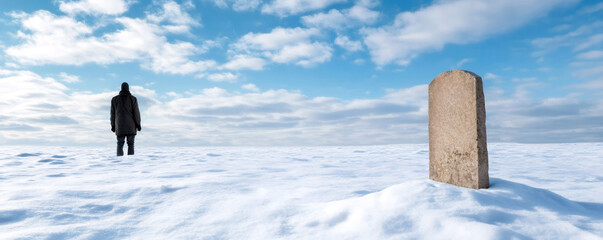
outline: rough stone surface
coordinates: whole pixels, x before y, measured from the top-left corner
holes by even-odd
[[[469,71],[455,70],[439,74],[429,85],[429,179],[464,187],[476,189],[489,187],[487,142],[486,135],[485,116],[486,118],[482,81],[481,77]]]

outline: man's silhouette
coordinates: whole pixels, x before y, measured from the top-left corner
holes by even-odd
[[[132,96],[130,92],[128,83],[124,82],[121,86],[120,94],[112,98],[111,103],[111,130],[117,134],[117,156],[123,156],[124,139],[127,138],[128,151],[128,155],[134,155],[134,143],[136,132],[141,130],[141,121],[139,109],[136,97]]]

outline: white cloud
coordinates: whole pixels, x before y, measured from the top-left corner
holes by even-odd
[[[585,63],[582,68],[574,72],[575,75],[582,77],[587,77],[598,76],[603,75],[603,62],[595,62],[597,61],[589,63]]]
[[[578,11],[581,14],[590,14],[598,12],[603,10],[603,2],[602,2],[595,4],[583,7],[583,8]]]
[[[82,64],[77,59],[82,59],[85,63],[87,58],[91,58],[96,55],[96,49],[91,48],[90,45],[98,45],[98,40],[86,37],[92,33],[93,29],[85,24],[77,21],[69,17],[58,17],[47,11],[41,10],[30,15],[26,14],[12,15],[19,18],[24,29],[31,31],[31,35],[20,31],[16,35],[26,42],[19,45],[6,48],[6,53],[17,60],[20,64],[44,64],[48,63],[69,64]],[[102,53],[96,61],[101,62],[105,60]]]
[[[211,74],[207,77],[208,79],[208,80],[216,82],[235,82],[238,78],[238,76],[229,72],[223,72],[225,73],[219,73]]]
[[[230,59],[227,63],[223,64],[220,68],[222,69],[235,70],[242,70],[246,69],[253,70],[263,70],[264,66],[268,63],[262,58],[252,56],[240,54],[241,55],[236,55],[230,58]]]
[[[291,28],[282,28],[278,27],[267,33],[249,33],[240,38],[236,43],[232,44],[230,52],[236,55],[246,55],[261,56],[269,59],[274,62],[281,63],[292,63],[306,67],[328,61],[332,55],[332,48],[327,44],[323,42],[311,41],[312,37],[320,36],[318,29]]]
[[[320,34],[319,30],[314,28],[302,28],[298,27],[294,28],[286,28],[278,27],[267,33],[249,33],[240,38],[234,45],[235,48],[242,50],[256,49],[261,50],[277,50],[285,46],[301,42],[305,42],[310,40],[310,38]]]
[[[549,1],[529,0],[499,0],[495,1],[479,0],[449,0],[445,1],[437,1],[432,5],[413,12],[404,12],[397,15],[393,24],[378,28],[367,28],[363,30],[365,44],[368,48],[375,63],[379,65],[384,65],[393,62],[402,65],[408,64],[412,58],[424,52],[441,50],[446,44],[465,44],[479,41],[493,35],[503,33],[526,24],[535,19],[545,15],[554,8],[576,2],[576,1],[553,0]]]
[[[214,2],[218,7],[222,8],[226,8],[230,5],[232,6],[233,10],[238,11],[244,11],[257,9],[262,2],[261,0],[206,0],[209,1]]]
[[[583,50],[597,45],[603,42],[603,34],[596,34],[589,36],[587,39],[581,42],[576,46],[575,46],[574,50]],[[603,26],[603,22],[600,22],[602,26]]]
[[[233,92],[218,88],[192,89],[185,94],[170,92],[161,102],[154,90],[135,85],[131,86],[132,94],[137,97],[141,108],[143,131],[138,135],[147,145],[199,145],[202,140],[204,145],[336,145],[411,143],[427,143],[427,118],[428,106],[427,85],[419,85],[403,89],[390,89],[380,98],[346,100],[330,97],[309,97],[297,91],[279,90],[260,91],[254,84],[246,84],[241,87],[250,91],[245,93]],[[0,70],[0,105],[7,105],[11,108],[0,108],[0,144],[82,144],[87,145],[114,144],[114,134],[110,132],[109,113],[110,99],[117,94],[119,87],[117,83],[114,91],[92,92],[82,92],[74,91],[53,78],[43,77],[32,72],[5,70]],[[602,141],[600,123],[603,118],[603,101],[595,102],[584,100],[576,92],[560,98],[531,99],[531,89],[536,89],[537,83],[518,84],[515,91],[508,94],[499,89],[486,89],[486,106],[488,114],[488,140],[493,141],[545,142],[558,141]],[[602,85],[593,82],[591,87]],[[575,132],[585,132],[578,136]]]
[[[354,27],[360,25],[374,24],[379,16],[379,12],[372,10],[360,5],[356,5],[351,8],[340,11],[336,9],[332,9],[326,13],[317,13],[312,15],[304,16],[301,19],[304,25],[311,27],[323,28],[339,30],[346,28]]]
[[[362,45],[360,41],[354,41],[350,40],[348,36],[342,35],[338,35],[336,39],[335,40],[335,44],[347,50],[348,51],[353,52],[363,50],[363,49]]]
[[[577,56],[578,59],[583,59],[590,60],[603,58],[603,51],[599,50],[593,50],[591,51],[585,52],[578,55]]]
[[[487,80],[497,80],[501,79],[501,76],[491,73],[487,73],[484,75],[484,79]]]
[[[486,81],[490,81],[497,84],[503,83],[503,77],[499,75],[492,73],[487,72],[483,77],[483,80]]]
[[[59,75],[62,81],[68,83],[73,83],[80,82],[80,80],[78,76],[74,75],[70,75],[64,72],[61,72]]]
[[[540,57],[544,56],[548,53],[562,47],[566,47],[573,48],[574,51],[582,51],[603,42],[603,34],[598,33],[603,30],[603,21],[596,21],[589,24],[580,26],[574,30],[561,34],[549,37],[536,38],[530,42],[538,49],[532,53],[536,57]]]
[[[370,9],[364,6],[360,5],[356,5],[351,8],[347,10],[344,10],[344,12],[349,19],[365,24],[371,24],[375,23],[378,19],[380,15],[379,12]]]
[[[458,62],[456,64],[456,68],[460,68],[461,67],[465,64],[474,60],[470,58],[464,58],[462,59]]]
[[[169,92],[167,92],[166,95],[168,97],[177,98],[181,98],[182,96],[181,94],[171,91]]]
[[[256,92],[260,91],[260,90],[255,84],[251,83],[243,85],[242,84],[242,88],[249,91]]]
[[[227,8],[228,6],[228,0],[205,0],[211,2],[212,2],[217,6],[221,8]]]
[[[219,37],[214,40],[205,40],[200,47],[200,49],[203,53],[208,51],[213,48],[222,48],[223,42],[227,41],[229,39],[226,37]]]
[[[240,11],[251,10],[255,9],[260,5],[261,1],[262,0],[235,0],[232,5],[233,9],[236,11]]]
[[[356,0],[356,5],[368,8],[372,8],[377,6],[381,3],[380,2],[379,0]]]
[[[59,8],[61,11],[71,15],[81,13],[97,15],[101,14],[112,15],[119,15],[127,11],[129,3],[123,0],[81,0],[79,1],[59,1]]]
[[[536,142],[565,142],[588,141],[599,141],[602,131],[599,123],[603,118],[602,112],[592,111],[603,107],[603,101],[599,102],[588,100],[583,100],[580,93],[572,93],[560,98],[531,98],[533,89],[540,92],[543,87],[541,83],[533,82],[517,85],[514,92],[507,94],[501,89],[486,89],[486,107],[488,114],[488,141]],[[576,134],[578,132],[583,134]]]
[[[214,60],[206,60],[192,61],[188,58],[196,53],[199,50],[193,44],[186,42],[181,42],[173,44],[164,41],[163,45],[153,49],[150,49],[148,53],[151,58],[149,62],[143,64],[142,66],[157,73],[186,74],[201,72],[214,68],[217,64]]]
[[[197,94],[158,105],[148,111],[159,117],[163,117],[172,124],[189,126],[187,133],[188,139],[194,139],[202,136],[213,144],[238,145],[282,145],[357,144],[384,143],[395,139],[400,142],[406,142],[426,140],[426,112],[423,107],[416,104],[426,104],[426,102],[410,98],[419,96],[426,99],[426,85],[422,85],[415,90],[425,90],[420,94],[412,94],[402,93],[406,90],[393,90],[381,99],[364,99],[345,101],[335,98],[322,97],[310,98],[297,92],[282,90],[270,90],[263,92],[242,93],[230,92],[218,88],[206,89]]]
[[[332,9],[326,13],[317,13],[313,15],[303,16],[301,19],[302,23],[307,26],[322,28],[339,29],[345,27],[350,26],[349,19],[342,13],[336,9]]]
[[[162,23],[168,23],[167,25],[161,26],[165,29],[170,32],[177,33],[188,33],[191,26],[198,26],[201,24],[195,20],[184,10],[182,6],[175,2],[170,1],[164,3],[161,8],[157,13],[151,14],[147,14],[147,18],[149,21],[157,24]],[[188,8],[193,8],[192,3]]]
[[[290,15],[293,15],[309,11],[322,9],[326,7],[335,3],[346,2],[346,0],[272,0],[272,2],[264,4],[262,8],[262,13],[271,14],[277,15],[282,17]]]
[[[267,54],[274,62],[283,63],[294,63],[305,67],[309,67],[314,65],[318,63],[322,63],[327,61],[331,58],[332,54],[332,48],[327,45],[328,44],[317,42],[309,43],[305,42],[301,42],[293,45],[285,45],[280,51],[273,53]]]
[[[13,62],[5,62],[5,67],[10,68],[12,68],[17,69],[22,67],[18,64]]]
[[[172,43],[167,40],[166,34],[175,31],[168,26],[185,26],[184,30],[188,32],[188,26],[196,24],[189,16],[176,9],[181,9],[173,2],[168,2],[163,5],[163,9],[159,15],[149,15],[147,19],[120,17],[114,20],[124,27],[113,32],[104,33],[101,37],[94,36],[95,29],[70,17],[64,16],[57,16],[47,11],[42,10],[29,14],[12,14],[20,22],[25,31],[19,31],[17,36],[23,40],[21,44],[8,47],[5,53],[21,64],[28,65],[44,65],[48,64],[71,65],[80,65],[88,63],[105,64],[139,61],[142,67],[156,72],[178,74],[187,74],[204,71],[215,66],[215,60],[190,60],[195,55],[207,50],[198,47],[188,42],[176,42]],[[157,22],[165,22],[171,25],[162,25]]]
[[[588,90],[597,89],[603,89],[603,78],[602,78],[598,80],[594,80],[579,84],[573,85],[571,87],[575,88],[590,89]]]
[[[551,29],[552,32],[563,32],[568,30],[572,28],[572,25],[568,24],[561,24],[556,26]]]

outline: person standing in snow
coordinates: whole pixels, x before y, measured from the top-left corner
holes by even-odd
[[[129,91],[129,86],[127,82],[122,82],[120,94],[112,98],[111,103],[111,131],[115,132],[117,136],[117,156],[124,156],[123,148],[125,139],[127,138],[128,151],[128,155],[134,155],[134,141],[137,130],[141,132],[141,121],[139,109],[136,97],[133,96]]]

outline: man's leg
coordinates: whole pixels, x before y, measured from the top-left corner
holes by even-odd
[[[127,137],[128,151],[128,155],[134,155],[134,147],[135,135],[128,135]]]
[[[124,155],[123,148],[125,141],[124,142],[125,136],[119,136],[118,134],[117,139],[117,156],[122,156]]]

